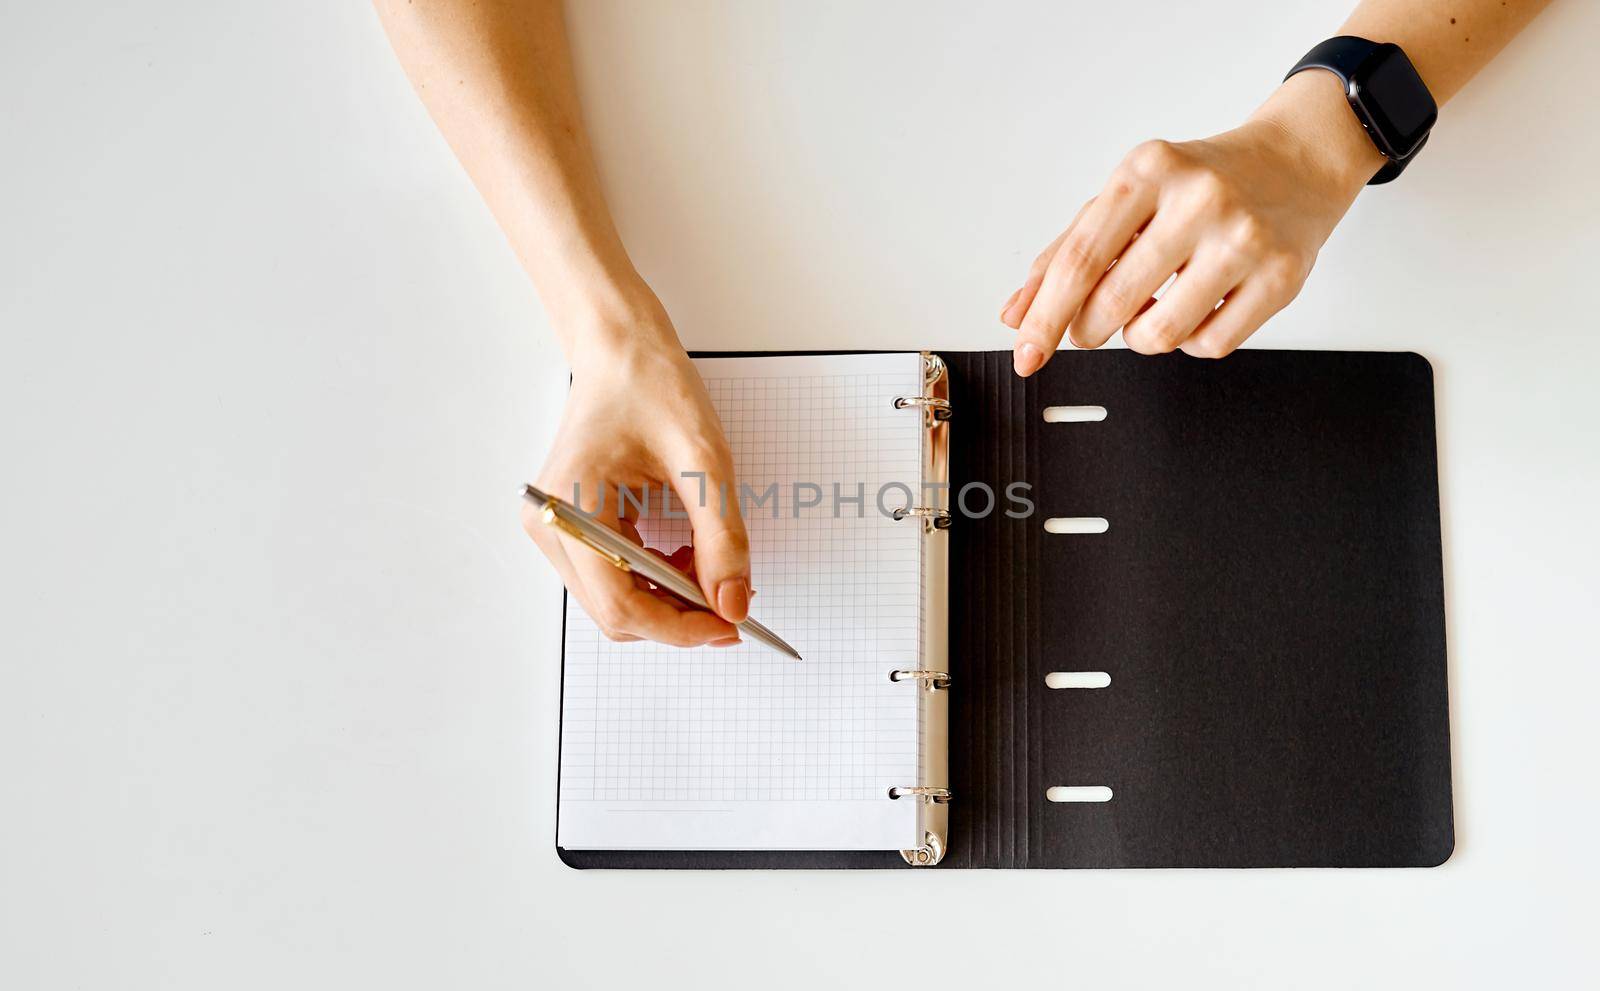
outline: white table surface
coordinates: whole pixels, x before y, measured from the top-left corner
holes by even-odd
[[[1451,106],[1423,158],[1400,183],[1363,194],[1297,302],[1254,340],[1260,347],[1417,349],[1433,361],[1438,384],[1458,851],[1434,871],[575,873],[554,856],[559,584],[519,531],[515,487],[536,471],[555,428],[566,375],[538,303],[484,208],[412,95],[367,6],[314,1],[13,4],[0,31],[0,410],[4,627],[0,679],[0,986],[27,988],[874,986],[1284,987],[1560,985],[1594,973],[1596,702],[1600,324],[1595,315],[1598,4],[1559,2]],[[1305,48],[1338,26],[1342,2],[921,5],[606,2],[584,2],[573,18],[585,104],[625,239],[692,347],[1006,348],[994,314],[1032,257],[1139,139],[1196,136],[1234,123]]]

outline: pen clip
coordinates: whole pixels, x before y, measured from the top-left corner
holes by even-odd
[[[557,514],[553,505],[547,503],[541,512],[541,519],[544,524],[554,527],[582,543],[620,570],[631,573],[632,569],[626,560],[618,554],[601,546],[571,523]]]

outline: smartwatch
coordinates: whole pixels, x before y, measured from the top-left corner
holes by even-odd
[[[1334,73],[1344,83],[1348,104],[1372,141],[1388,161],[1367,183],[1380,185],[1397,177],[1425,144],[1437,117],[1437,104],[1408,57],[1399,46],[1351,36],[1337,36],[1318,44],[1291,69],[1285,79],[1307,69],[1322,69]]]

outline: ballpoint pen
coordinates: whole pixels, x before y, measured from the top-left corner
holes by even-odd
[[[633,543],[614,530],[597,522],[561,499],[549,495],[530,485],[524,485],[523,495],[539,512],[540,521],[561,531],[596,553],[621,570],[639,575],[693,606],[713,612],[699,586],[682,573],[645,549]],[[796,660],[802,659],[800,654],[772,631],[751,618],[736,624],[741,632],[777,651]]]

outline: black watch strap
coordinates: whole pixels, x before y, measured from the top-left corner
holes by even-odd
[[[1410,155],[1404,159],[1385,159],[1385,163],[1368,181],[1367,185],[1375,185],[1389,182],[1400,175],[1426,144],[1428,138],[1424,137]]]
[[[1336,36],[1323,41],[1314,47],[1286,74],[1285,79],[1306,68],[1321,68],[1335,73],[1347,84],[1359,66],[1379,47],[1379,43],[1353,36]]]
[[[1348,87],[1352,76],[1365,60],[1379,47],[1379,43],[1355,36],[1335,36],[1316,45],[1284,76],[1285,80],[1306,69],[1318,68],[1332,72]],[[1406,159],[1386,159],[1385,164],[1368,180],[1368,185],[1384,184],[1399,176],[1426,142],[1426,137]]]

